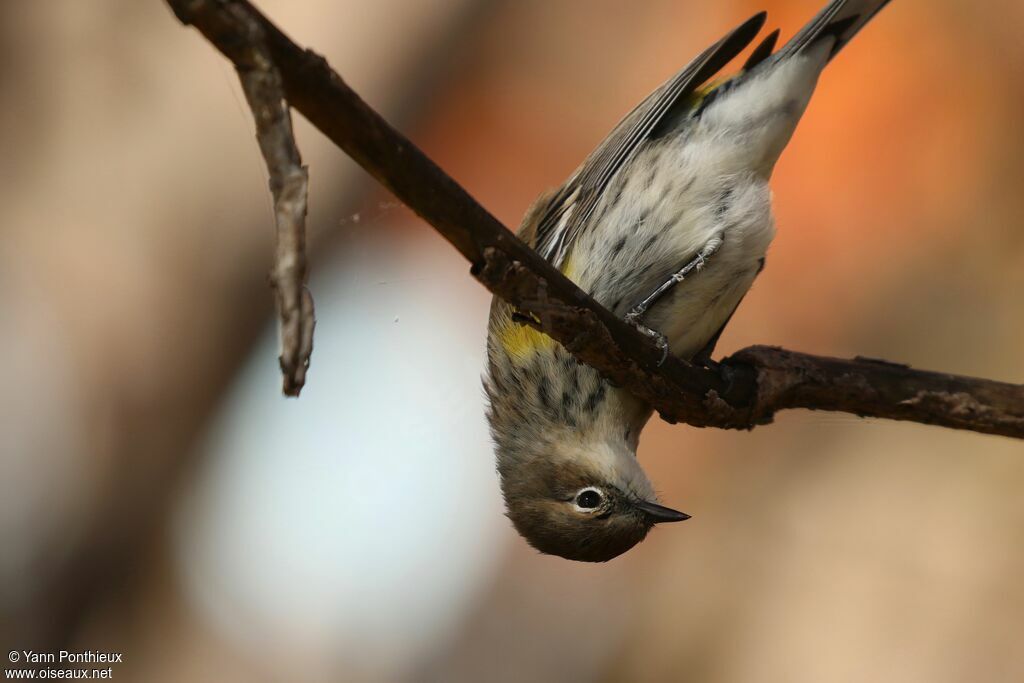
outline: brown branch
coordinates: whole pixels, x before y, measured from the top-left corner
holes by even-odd
[[[281,76],[266,45],[263,25],[246,6],[228,3],[222,6],[225,19],[233,23],[240,40],[234,63],[244,92],[255,119],[258,142],[268,170],[270,187],[274,201],[277,242],[274,266],[269,278],[274,289],[279,320],[279,362],[283,377],[283,392],[289,396],[298,396],[304,385],[312,349],[315,316],[312,297],[306,287],[307,263],[305,248],[305,225],[308,191],[308,169],[304,167],[294,138],[289,108],[284,96]]]
[[[320,56],[297,46],[245,0],[167,0],[180,20],[199,29],[208,40],[237,65],[248,49],[247,34],[238,31],[234,15],[246,12],[261,28],[273,62],[279,69],[287,98],[306,118],[447,239],[472,263],[471,274],[492,292],[537,317],[543,330],[578,357],[655,408],[666,421],[727,428],[748,428],[771,421],[776,411],[787,408],[823,409],[918,422],[1024,438],[1024,386],[918,371],[900,365],[862,359],[839,360],[762,347],[747,348],[727,359],[715,370],[697,367],[672,357],[659,367],[660,352],[652,341],[610,313],[514,236],[406,138],[392,128],[351,90]]]
[[[1024,438],[1024,386],[982,379],[912,369],[908,366],[883,360],[860,357],[849,360],[815,356],[773,347],[753,346],[741,350],[726,360],[727,364],[747,364],[757,369],[758,390],[754,413],[761,415],[788,408],[841,411],[861,416],[903,420],[967,430]]]

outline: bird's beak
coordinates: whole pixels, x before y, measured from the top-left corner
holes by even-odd
[[[683,521],[689,519],[690,515],[678,511],[649,501],[642,501],[636,504],[636,507],[645,513],[654,523],[673,522]]]

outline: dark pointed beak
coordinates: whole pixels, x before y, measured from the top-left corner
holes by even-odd
[[[645,513],[654,523],[677,522],[689,519],[690,515],[678,511],[652,502],[642,501],[636,504],[636,507]]]

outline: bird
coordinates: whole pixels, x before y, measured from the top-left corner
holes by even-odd
[[[718,73],[755,41],[767,20],[766,12],[757,13],[710,46],[629,112],[560,187],[542,193],[527,211],[516,235],[606,308],[655,339],[662,350],[687,361],[712,366],[711,356],[719,336],[762,269],[775,231],[769,182],[775,165],[805,111],[823,69],[890,0],[832,0],[777,51],[778,29],[768,34],[752,49],[739,71],[723,79]],[[486,342],[487,364],[484,380],[488,419],[507,516],[521,536],[538,551],[576,561],[603,562],[619,556],[644,539],[656,524],[687,520],[690,516],[661,504],[636,456],[639,434],[653,411],[625,390],[616,388],[530,322],[530,317],[496,296],[491,304]]]

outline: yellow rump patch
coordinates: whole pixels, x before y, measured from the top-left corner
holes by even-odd
[[[694,90],[690,97],[690,104],[695,109],[700,106],[703,101],[715,90],[726,83],[734,79],[736,74],[713,80]]]

